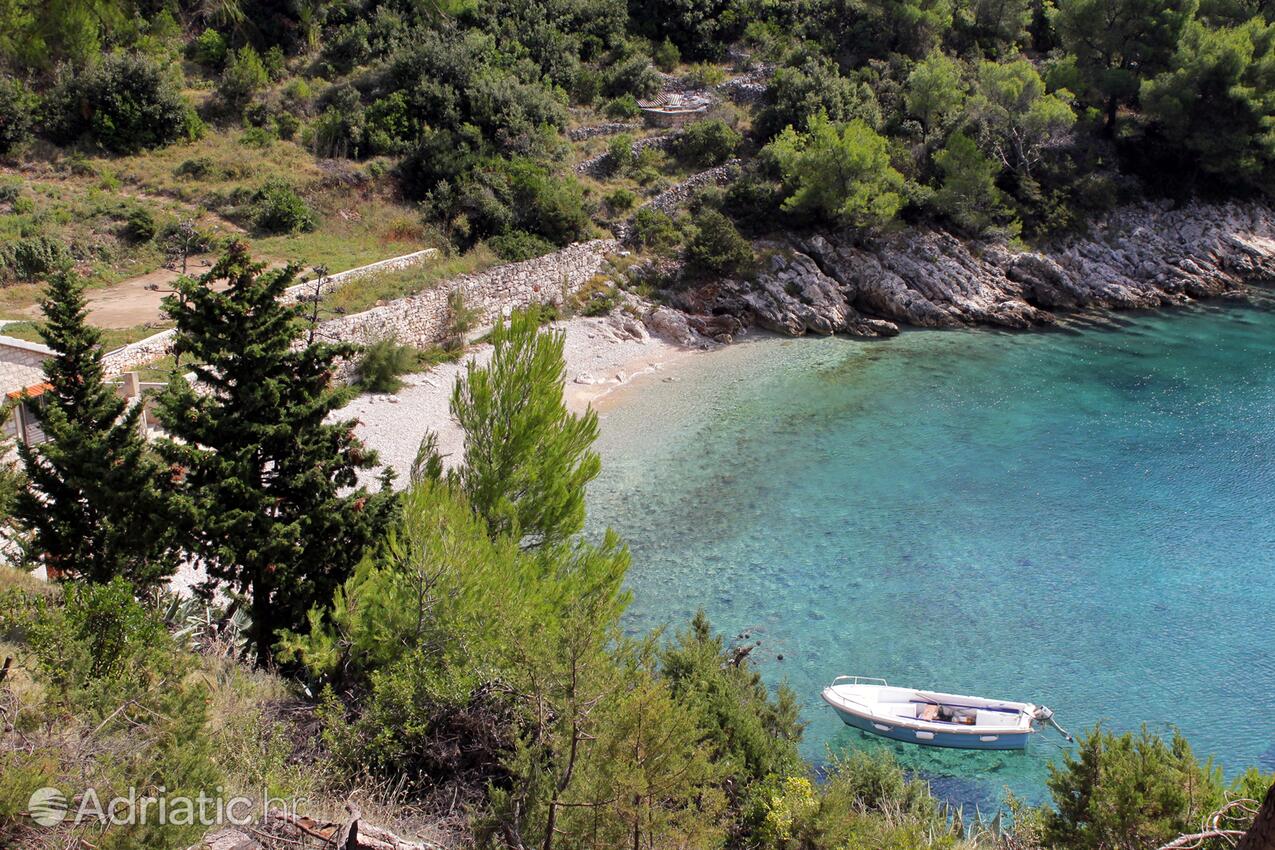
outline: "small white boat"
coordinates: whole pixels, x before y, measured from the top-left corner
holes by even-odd
[[[902,742],[941,747],[992,750],[1025,749],[1037,722],[1050,724],[1070,741],[1071,737],[1053,721],[1053,711],[1046,707],[1034,704],[890,686],[884,679],[858,676],[838,676],[822,693],[822,697],[846,724],[872,734]]]

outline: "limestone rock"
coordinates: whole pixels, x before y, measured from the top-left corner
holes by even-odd
[[[847,287],[824,273],[810,256],[799,252],[779,252],[772,255],[766,268],[751,285],[743,284],[739,286],[739,298],[748,308],[757,324],[769,330],[795,336],[810,332],[821,334],[845,333],[860,336],[880,336],[897,334],[898,328],[893,323],[865,317],[851,305],[854,287]]]
[[[666,306],[658,306],[645,316],[645,324],[651,333],[667,341],[684,346],[694,346],[697,341],[695,332],[690,327],[687,314]]]
[[[1022,329],[1056,321],[1056,311],[1090,308],[1121,309],[1152,308],[1202,298],[1242,295],[1248,286],[1275,283],[1275,210],[1260,204],[1191,204],[1178,208],[1148,203],[1118,209],[1092,224],[1087,234],[1057,240],[1034,251],[1019,250],[995,241],[963,240],[938,229],[909,230],[861,243],[837,233],[815,235],[780,248],[754,281],[702,287],[684,300],[701,312],[728,313],[782,334],[843,333],[872,336],[898,332],[895,323],[924,327],[997,326]]]

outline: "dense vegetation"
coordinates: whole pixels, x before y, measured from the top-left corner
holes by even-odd
[[[253,1],[97,0],[91,3],[17,2],[0,6],[0,154],[17,163],[52,162],[74,172],[87,154],[99,176],[115,170],[112,157],[192,143],[219,153],[228,144],[345,160],[349,177],[391,199],[427,241],[462,252],[486,240],[505,259],[523,258],[619,225],[647,197],[689,173],[740,155],[743,169],[728,191],[707,191],[696,204],[715,208],[748,234],[815,226],[847,226],[864,232],[892,224],[939,224],[966,234],[1037,237],[1076,227],[1115,204],[1155,194],[1257,197],[1275,188],[1275,38],[1267,5],[1226,0],[819,0],[539,0],[517,3],[494,0],[339,0],[275,4]],[[335,202],[317,175],[300,179],[295,168],[238,170],[231,157],[200,155],[179,159],[163,179],[144,170],[130,178],[149,193],[179,176],[187,199],[263,236],[325,229]],[[612,138],[568,142],[568,129],[637,115],[637,103],[675,82],[716,92],[717,106],[670,145],[632,145],[653,134],[638,127]],[[86,264],[102,260],[104,222],[93,244],[67,239],[67,220],[38,214],[45,203],[15,188],[14,213],[38,207],[0,257],[0,276],[35,280],[55,268],[59,252]],[[768,87],[760,100],[732,102],[719,82],[761,68]],[[131,209],[111,213],[133,256],[172,220],[161,210],[153,228],[126,228]],[[663,254],[682,253],[697,226],[678,217]],[[609,172],[579,176],[572,166],[609,150]],[[693,275],[705,268],[691,255]]]

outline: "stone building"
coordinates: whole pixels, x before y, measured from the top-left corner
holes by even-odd
[[[43,442],[44,437],[31,411],[32,406],[39,404],[38,398],[44,391],[45,387],[42,363],[53,354],[47,346],[0,334],[0,389],[13,409],[3,425],[4,435],[29,443]]]
[[[639,100],[638,104],[644,119],[648,126],[669,127],[679,126],[704,117],[712,104],[712,99],[706,92],[687,91],[685,92],[664,92],[649,100]]]

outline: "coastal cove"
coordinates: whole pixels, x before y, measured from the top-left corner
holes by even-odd
[[[608,400],[603,409],[602,474],[590,490],[590,534],[613,526],[632,546],[630,629],[679,628],[702,606],[720,631],[760,645],[751,655],[770,685],[786,680],[796,691],[807,722],[803,753],[817,762],[848,748],[886,745],[845,728],[819,700],[819,690],[837,673],[885,676],[890,682],[1047,703],[1074,733],[1100,722],[1113,730],[1183,731],[1200,757],[1213,755],[1231,777],[1250,765],[1275,770],[1275,547],[1267,523],[1275,508],[1275,313],[1269,305],[1221,304],[1147,314],[1127,314],[1042,332],[908,331],[893,340],[763,338],[687,359]],[[1060,738],[1044,732],[1025,753],[985,754],[897,746],[896,756],[947,800],[989,808],[1008,790],[1032,802],[1045,801],[1049,759],[1061,759]]]

